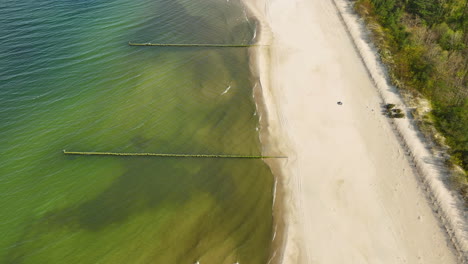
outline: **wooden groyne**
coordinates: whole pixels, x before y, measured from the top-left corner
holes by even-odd
[[[149,46],[170,47],[218,47],[233,48],[237,48],[256,47],[263,46],[265,45],[253,44],[174,44],[154,43],[138,43],[128,42],[129,47],[130,46]]]
[[[243,155],[216,154],[174,154],[152,153],[126,153],[104,152],[83,152],[69,151],[63,150],[64,155],[73,155],[96,156],[133,156],[156,157],[167,157],[190,158],[232,158],[237,159],[241,158],[246,159],[262,159],[283,158],[288,158],[285,156],[265,156]]]

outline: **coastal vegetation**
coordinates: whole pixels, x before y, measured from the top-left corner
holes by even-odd
[[[468,202],[468,180],[466,172],[468,168],[468,38],[467,30],[468,22],[468,1],[464,0],[357,0],[355,4],[356,11],[363,17],[372,33],[373,40],[377,47],[382,60],[387,65],[391,79],[394,85],[400,89],[407,102],[416,106],[413,114],[425,136],[429,136],[441,146],[446,146],[451,158],[447,158],[447,163],[453,169],[455,182],[464,198]],[[430,107],[421,111],[422,106],[421,102],[429,100]]]
[[[401,109],[397,108],[395,108],[395,104],[386,104],[384,107],[384,112],[387,117],[392,118],[402,118],[405,116]]]

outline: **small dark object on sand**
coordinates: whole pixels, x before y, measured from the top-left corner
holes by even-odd
[[[338,105],[342,105],[343,103],[340,101],[337,102]]]

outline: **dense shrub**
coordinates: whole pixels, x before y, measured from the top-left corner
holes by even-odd
[[[373,25],[372,30],[383,60],[389,67],[394,83],[397,87],[421,94],[430,101],[434,109],[431,115],[437,128],[447,139],[446,143],[451,147],[452,161],[468,170],[468,33],[468,1],[464,0],[358,0],[355,6],[357,11],[366,19],[368,23]]]

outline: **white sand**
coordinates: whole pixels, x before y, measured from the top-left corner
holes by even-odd
[[[332,0],[250,0],[246,3],[262,20],[263,30],[260,42],[264,44],[271,43],[270,49],[259,49],[256,53],[262,86],[262,93],[267,109],[268,126],[263,129],[265,149],[266,153],[277,147],[290,158],[282,166],[282,180],[286,190],[285,203],[287,234],[283,263],[291,264],[302,263],[375,263],[456,263],[458,254],[439,219],[432,209],[423,184],[414,173],[414,165],[409,163],[405,153],[411,149],[420,170],[427,172],[424,164],[432,159],[415,134],[407,118],[392,126],[381,111],[384,98],[400,104],[399,98],[373,75],[373,70],[365,67],[363,61],[376,58],[362,58],[361,46],[366,42],[358,44],[359,52],[355,49],[351,40]],[[441,191],[435,194],[435,202],[446,208],[443,202],[456,203],[445,189],[437,185]],[[455,207],[449,209],[457,223],[462,222],[457,228],[463,228],[465,223]],[[394,135],[396,127],[409,143],[404,148],[400,145],[403,140]],[[465,232],[457,232],[458,239],[463,240]],[[353,38],[362,38],[357,29]],[[462,241],[458,241],[463,252],[465,248]],[[344,2],[337,0],[340,7],[344,7]],[[436,180],[427,182],[431,187]]]

